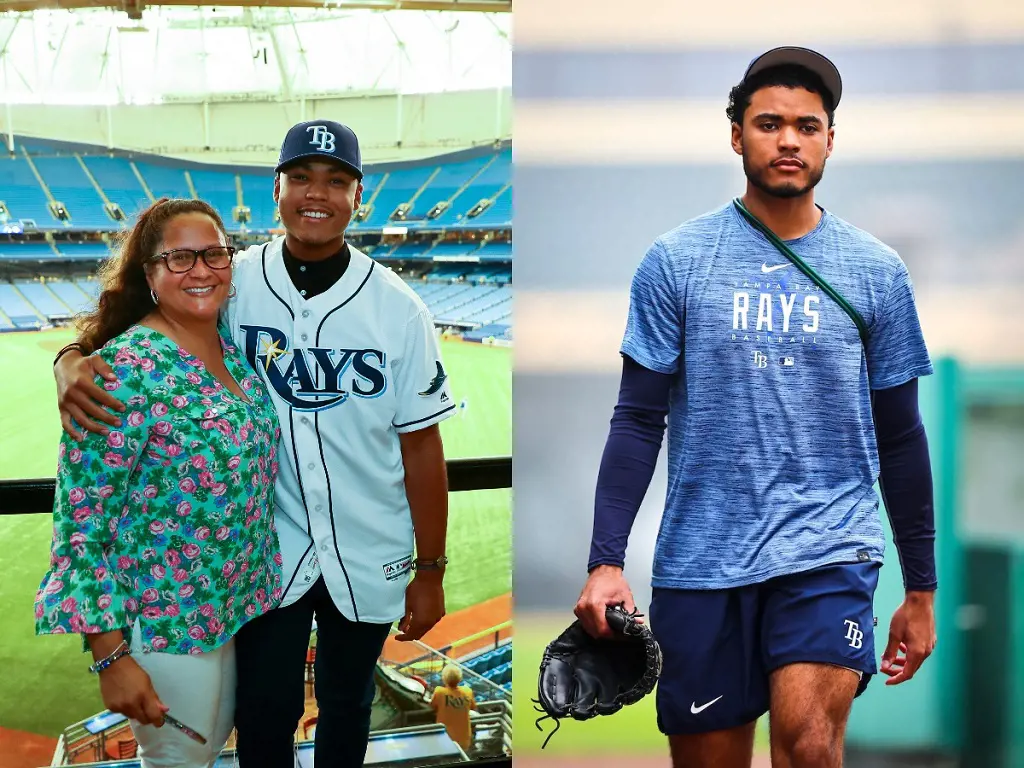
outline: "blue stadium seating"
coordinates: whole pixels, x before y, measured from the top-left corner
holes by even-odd
[[[44,242],[0,241],[0,259],[21,260],[41,260],[56,259],[57,255],[49,243]]]
[[[33,308],[17,291],[14,286],[9,283],[0,283],[0,308],[7,316],[15,327],[21,329],[38,329],[45,324]]]
[[[104,258],[110,255],[110,251],[107,245],[101,242],[58,242],[56,246],[64,257],[77,259],[99,259]]]
[[[461,295],[468,295],[474,286],[463,283],[447,284],[439,291],[430,296],[429,300],[425,300],[429,310],[436,316],[440,312],[445,311],[455,304],[463,302],[457,298]]]
[[[33,220],[41,227],[52,228],[59,224],[50,213],[46,196],[25,159],[21,157],[1,157],[0,162],[0,198],[4,201],[13,220]]]
[[[150,201],[127,160],[120,158],[100,156],[84,156],[83,161],[110,201],[117,204],[131,220],[149,205]]]
[[[471,272],[476,265],[468,262],[445,262],[436,262],[432,269],[426,275],[427,279],[448,281],[460,278]]]
[[[512,246],[511,242],[492,241],[485,244],[475,253],[482,261],[489,260],[495,260],[508,261],[512,259]]]
[[[247,173],[239,174],[242,185],[244,205],[250,208],[251,218],[248,229],[260,231],[266,231],[281,226],[273,220],[276,207],[273,198],[274,178],[272,174],[262,175]]]
[[[444,242],[435,245],[430,254],[432,258],[436,260],[440,257],[460,257],[474,255],[478,247],[478,244],[472,243],[462,243]]]
[[[55,200],[63,203],[70,216],[71,224],[77,229],[109,229],[117,225],[104,211],[102,199],[83,170],[75,157],[52,157],[40,156],[33,159],[36,168]]]
[[[475,158],[467,161],[448,163],[441,165],[438,173],[417,201],[411,214],[417,218],[424,217],[436,204],[453,198],[459,190],[485,168],[489,162],[495,160],[494,156]],[[467,193],[472,194],[473,185],[470,184],[459,197]],[[429,218],[425,223],[434,223]]]
[[[460,223],[465,227],[510,227],[512,222],[512,190],[509,186],[497,197],[494,203],[478,216],[472,219],[467,218]]]
[[[431,175],[436,167],[413,167],[412,168],[389,174],[382,184],[373,205],[373,209],[366,221],[361,224],[360,228],[379,228],[390,225],[389,219],[397,206],[410,200]],[[371,179],[364,179],[364,200],[368,203],[375,189],[367,187]]]
[[[500,689],[510,691],[512,679],[512,645],[506,641],[499,647],[459,659],[459,663],[465,668],[497,685]],[[480,685],[475,678],[468,676],[464,679],[464,683],[470,685],[478,702],[492,700],[500,696],[498,692]],[[426,676],[428,691],[441,684],[440,673],[436,672]]]
[[[375,258],[401,259],[430,259],[432,255],[427,252],[432,250],[433,242],[425,242],[403,243],[396,248],[386,253]]]
[[[72,310],[42,283],[37,281],[16,281],[15,285],[24,297],[36,311],[51,320],[68,319],[72,314]]]
[[[97,146],[94,150],[51,142],[19,139],[19,151],[27,151],[53,196],[68,208],[71,222],[59,222],[49,213],[47,196],[25,157],[0,157],[0,194],[14,222],[33,219],[42,231],[86,230],[115,231],[131,224],[135,215],[155,197],[191,198],[194,194],[216,206],[230,230],[238,231],[231,212],[240,202],[251,210],[248,231],[280,230],[273,198],[274,175],[270,168],[199,166],[170,159],[117,155]],[[348,227],[358,245],[361,233],[374,233],[391,224],[421,231],[503,229],[510,227],[512,207],[512,152],[507,146],[499,151],[475,150],[455,155],[369,169],[364,181],[364,203],[376,197],[369,220]],[[440,322],[458,324],[504,338],[511,338],[511,243],[454,242],[448,239],[385,245],[359,245],[375,259],[424,264],[428,270],[412,269],[406,278]],[[6,283],[0,327],[31,327],[72,314],[93,305],[99,288],[93,280],[18,283],[27,300]],[[101,260],[111,254],[106,243],[64,241],[59,234],[53,243],[0,240],[0,260],[41,261]],[[103,208],[104,197],[117,204],[128,217],[126,222],[115,222]],[[397,205],[408,202],[420,193],[405,221],[389,221]],[[482,198],[495,200],[481,215],[470,219],[467,214]],[[451,200],[453,205],[434,220],[425,217],[435,204]]]
[[[77,287],[93,300],[97,299],[99,295],[100,287],[98,283],[94,280],[77,280],[76,283]]]
[[[239,229],[239,224],[233,220],[232,212],[238,203],[235,175],[218,171],[190,170],[190,174],[194,187],[199,198],[211,204],[221,215],[227,229],[233,231]]]
[[[56,148],[51,143],[20,141],[31,153],[36,166],[54,196],[68,207],[72,229],[115,229],[124,225],[114,222],[103,209],[103,196],[120,206],[130,219],[151,202],[138,178],[141,176],[153,197],[193,197],[184,173],[187,166],[196,194],[216,206],[230,229],[236,229],[231,214],[238,201],[236,179],[241,181],[243,204],[251,208],[250,230],[263,231],[274,228],[273,173],[269,169],[212,167],[208,169],[167,161],[115,157],[98,147],[95,154]],[[494,153],[485,153],[469,159],[427,160],[381,172],[368,172],[364,180],[364,203],[375,197],[368,221],[351,223],[351,232],[378,230],[385,225],[402,223],[412,229],[449,227],[474,228],[510,226],[511,210],[511,148]],[[44,228],[67,228],[50,216],[47,197],[23,157],[14,157],[0,164],[0,192],[14,219],[32,219]],[[409,201],[423,187],[405,222],[390,222],[389,217],[398,205]],[[499,195],[497,202],[479,217],[468,219],[467,212],[482,199]],[[455,198],[451,207],[435,220],[427,219],[425,214],[438,202]],[[96,190],[82,163],[102,190],[102,195]],[[132,169],[133,161],[139,176]]]
[[[459,204],[450,208],[437,218],[436,223],[443,226],[477,226],[477,219],[466,218],[466,213],[481,200],[488,199],[499,193],[504,186],[512,182],[512,149],[505,149],[498,153],[494,160],[459,197]]]
[[[456,305],[441,309],[434,315],[437,322],[446,323],[471,322],[472,316],[480,312],[486,311],[510,298],[510,292],[506,289],[490,286],[478,286],[472,286],[471,291],[459,296],[463,300]]]
[[[74,283],[68,282],[52,281],[48,281],[47,286],[75,313],[90,309],[95,303],[93,296],[87,294]]]
[[[135,161],[136,166],[151,192],[156,199],[163,197],[191,199],[192,195],[185,178],[183,169],[139,161]],[[227,214],[230,218],[230,209]]]

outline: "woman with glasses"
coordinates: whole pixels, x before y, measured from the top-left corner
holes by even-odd
[[[142,213],[125,238],[119,254],[104,264],[98,308],[83,318],[79,345],[102,356],[116,374],[104,387],[126,406],[119,425],[100,434],[79,430],[77,440],[65,433],[59,448],[51,561],[34,603],[37,634],[81,634],[92,656],[105,706],[130,718],[144,768],[212,766],[233,728],[235,682],[234,635],[244,624],[278,606],[282,593],[281,559],[272,514],[279,426],[273,405],[257,376],[218,327],[219,310],[230,295],[234,249],[227,246],[224,225],[214,209],[202,201],[162,199]]]

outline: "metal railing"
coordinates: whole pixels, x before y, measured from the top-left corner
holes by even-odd
[[[512,488],[512,457],[487,457],[485,458],[455,459],[446,461],[449,492],[459,492]],[[9,515],[50,513],[53,507],[55,491],[55,478],[35,478],[31,479],[0,480],[0,515]]]
[[[485,692],[488,700],[511,700],[512,693],[476,672],[467,666],[445,654],[417,640],[412,640],[409,644],[419,647],[424,653],[411,660],[402,662],[381,658],[381,663],[402,674],[420,676],[439,674],[445,666],[455,666],[461,670],[464,682],[474,689],[474,693]],[[397,633],[393,628],[392,633]]]

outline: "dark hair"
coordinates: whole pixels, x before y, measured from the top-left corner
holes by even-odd
[[[79,341],[89,352],[95,351],[145,317],[154,307],[146,274],[162,240],[167,224],[177,216],[189,213],[200,213],[210,217],[226,238],[226,232],[222,219],[215,209],[207,203],[199,200],[162,198],[140,213],[133,227],[120,235],[119,251],[101,265],[98,276],[102,288],[96,309],[78,316],[77,324],[81,333]]]
[[[759,72],[731,89],[726,114],[730,122],[742,125],[744,116],[754,93],[762,88],[776,86],[805,89],[820,96],[827,114],[829,128],[834,124],[834,98],[821,79],[809,69],[798,65],[780,65]]]

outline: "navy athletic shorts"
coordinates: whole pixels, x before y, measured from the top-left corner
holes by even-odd
[[[650,612],[650,626],[661,647],[665,659],[656,697],[659,730],[666,735],[695,734],[736,727],[755,720],[769,710],[769,674],[787,664],[804,662],[836,665],[863,672],[856,696],[861,694],[876,671],[873,602],[880,563],[869,562],[828,566],[801,573],[778,577],[758,584],[723,590],[689,590],[654,588]]]

